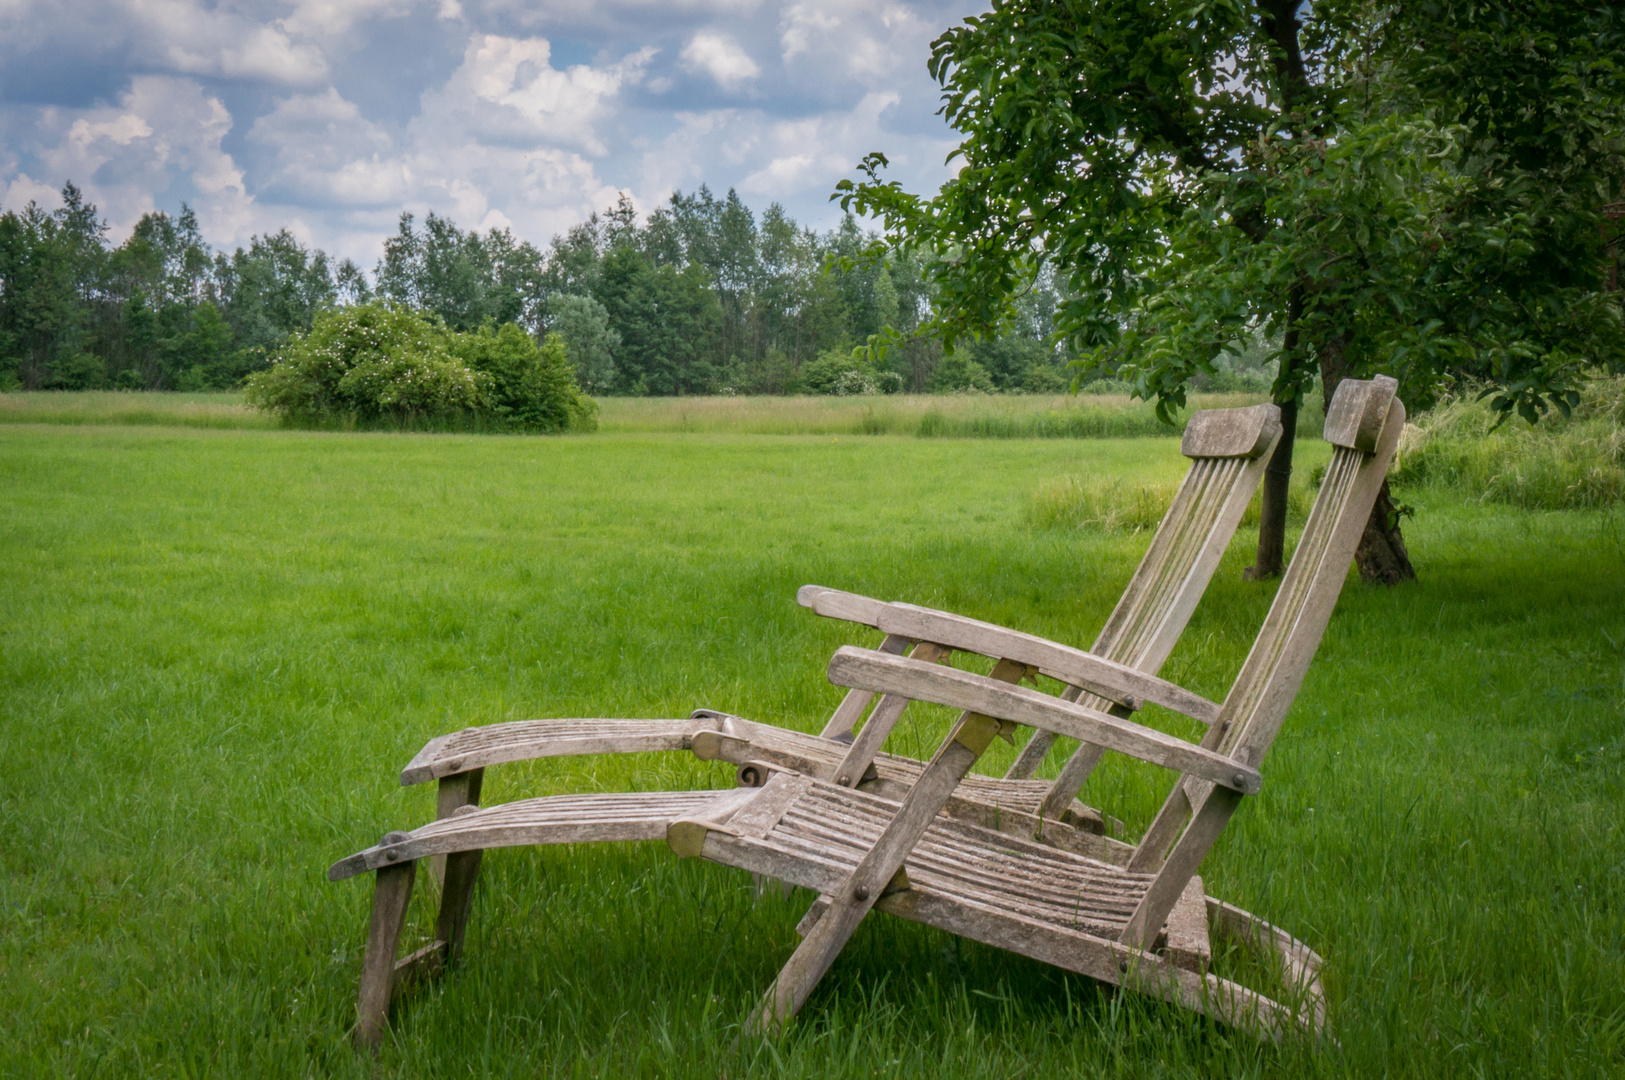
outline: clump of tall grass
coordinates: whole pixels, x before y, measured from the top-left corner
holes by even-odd
[[[1175,484],[1130,484],[1118,479],[1108,480],[1076,475],[1054,477],[1042,484],[1033,495],[1028,516],[1031,526],[1042,529],[1093,529],[1101,531],[1133,533],[1156,528],[1166,513],[1177,489]]]
[[[1533,509],[1569,509],[1609,507],[1625,502],[1625,377],[1592,378],[1582,389],[1580,406],[1568,418],[1552,413],[1533,426],[1517,418],[1504,420],[1471,392],[1447,400],[1406,426],[1396,457],[1394,478],[1397,482],[1457,489],[1483,500]]]
[[[1165,516],[1178,488],[1177,484],[1130,484],[1120,480],[1067,474],[1044,482],[1033,494],[1028,511],[1028,524],[1037,529],[1091,529],[1100,531],[1136,533],[1146,529],[1155,529]],[[1315,470],[1304,480],[1295,479],[1288,491],[1288,522],[1301,522],[1307,518],[1312,488],[1318,488],[1321,470]],[[1256,526],[1260,518],[1261,496],[1256,492],[1242,519],[1242,526]]]

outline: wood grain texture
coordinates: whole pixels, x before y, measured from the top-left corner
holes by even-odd
[[[1392,395],[1392,380],[1361,383],[1346,379],[1337,389],[1343,417],[1360,415],[1349,400],[1364,408],[1372,401],[1380,402],[1385,413],[1372,452],[1337,445],[1299,543],[1258,636],[1203,745],[1256,767],[1262,764],[1299,689],[1346,580],[1355,549],[1394,452],[1405,419],[1405,405]],[[1172,792],[1129,862],[1130,869],[1158,873],[1123,934],[1124,943],[1142,947],[1153,935],[1237,807],[1238,795],[1224,788],[1203,786],[1198,781],[1215,779],[1187,770]]]
[[[882,630],[990,657],[1014,660],[1035,668],[1044,674],[1134,710],[1147,700],[1208,724],[1218,714],[1219,705],[1172,683],[1102,657],[1037,637],[965,617],[904,604],[890,604],[879,617]]]
[[[482,791],[484,771],[482,767],[465,772],[442,776],[438,784],[436,820],[448,818],[461,811],[464,806],[477,805]],[[436,888],[442,888],[444,881],[445,855],[435,855],[430,859],[430,872]]]
[[[867,691],[850,690],[819,734],[821,738],[836,740],[850,740],[857,723],[862,719],[864,711],[873,699],[873,694]],[[908,651],[911,641],[896,635],[887,635],[878,647],[883,652],[902,654]]]
[[[714,729],[716,722],[707,718],[659,719],[629,719],[563,718],[516,721],[470,728],[431,740],[402,772],[401,783],[406,786],[495,764],[557,756],[687,750],[695,733]]]
[[[413,888],[415,863],[405,862],[384,867],[376,876],[373,902],[358,996],[357,1017],[354,1039],[358,1048],[376,1052],[387,1022],[395,975],[395,959]]]
[[[878,613],[885,606],[884,602],[860,595],[839,590],[808,586],[798,592],[798,602],[805,592],[809,599],[802,604],[822,616],[857,623],[873,627],[877,626]]]
[[[1189,418],[1181,443],[1181,454],[1191,458],[1214,458],[1237,457],[1257,459],[1272,449],[1281,432],[1280,409],[1271,403],[1249,407],[1199,411]]]
[[[828,674],[832,683],[893,693],[1072,736],[1145,761],[1203,777],[1250,794],[1260,790],[1261,778],[1252,767],[1159,731],[1021,687],[1007,685],[984,676],[846,646],[832,657]]]
[[[1370,380],[1344,380],[1339,383],[1327,412],[1323,433],[1325,440],[1331,444],[1369,454],[1374,453],[1398,385],[1394,378],[1379,375]]]
[[[844,786],[856,786],[864,779],[885,741],[906,709],[908,699],[894,695],[883,695],[844,757],[833,770],[833,780]],[[951,655],[951,651],[931,642],[921,641],[910,654],[911,658],[926,663],[940,663]],[[900,635],[889,635],[888,639],[908,640]]]

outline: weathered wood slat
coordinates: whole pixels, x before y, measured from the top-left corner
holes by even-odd
[[[1161,732],[1017,686],[1008,686],[983,676],[846,646],[837,651],[830,664],[829,676],[832,683],[897,694],[1069,735],[1158,765],[1199,776],[1249,794],[1261,789],[1261,777],[1252,767]]]
[[[868,691],[852,690],[844,698],[821,732],[820,738],[844,741],[851,738],[854,729],[874,695]],[[895,635],[887,635],[878,648],[884,652],[899,654],[907,652],[911,643],[908,639]]]
[[[671,820],[722,808],[738,808],[761,789],[733,789],[725,791],[676,792],[555,796],[501,805],[427,824],[410,833],[391,833],[394,839],[334,863],[327,873],[334,881],[432,855],[479,849],[545,844],[648,840],[662,839]]]
[[[1242,408],[1198,411],[1189,418],[1181,443],[1181,454],[1193,458],[1221,458],[1228,457],[1259,458],[1272,448],[1280,433],[1279,409],[1269,404]]]
[[[1344,379],[1328,412],[1326,435],[1336,448],[1299,543],[1258,636],[1205,743],[1236,760],[1259,766],[1270,749],[1318,646],[1341,591],[1360,538],[1402,431],[1406,409],[1394,395],[1395,380],[1379,377],[1366,384]],[[1126,944],[1143,946],[1158,928],[1237,807],[1239,795],[1225,788],[1198,789],[1192,781],[1217,779],[1188,771],[1170,795],[1128,864],[1132,869],[1158,873],[1122,936]],[[1381,408],[1376,437],[1367,439],[1370,411]]]
[[[852,593],[815,586],[804,586],[797,594],[797,602],[822,616],[874,627],[880,610],[885,606],[884,602]]]
[[[357,1022],[353,1038],[359,1048],[376,1051],[381,1042],[383,1030],[387,1022],[395,975],[395,959],[411,896],[415,874],[415,863],[408,862],[383,869],[376,876],[374,895],[357,1005]]]
[[[401,783],[407,786],[500,763],[557,756],[686,750],[696,732],[715,729],[713,721],[688,719],[563,719],[515,721],[464,730],[431,740],[402,772]]]
[[[892,695],[884,695],[842,759],[833,771],[835,782],[842,786],[855,786],[862,780],[908,704],[908,699]],[[911,658],[922,662],[933,663],[946,659],[950,652],[933,643],[921,641],[910,654]],[[887,640],[896,639],[908,640],[904,635],[889,635]]]
[[[1208,724],[1218,715],[1218,705],[1167,681],[1101,657],[1030,635],[976,620],[905,604],[891,604],[880,614],[880,627],[890,633],[933,642],[986,656],[1013,660],[1038,669],[1041,673],[1135,710],[1148,700]]]
[[[1165,944],[1160,951],[1169,961],[1180,967],[1201,974],[1210,966],[1212,954],[1207,907],[1202,878],[1194,875],[1167,917]]]

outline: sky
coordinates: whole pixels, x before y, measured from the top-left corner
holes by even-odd
[[[0,0],[0,207],[17,210],[31,200],[54,209],[66,180],[82,188],[121,241],[144,212],[191,206],[209,243],[228,249],[285,226],[306,243],[371,269],[402,211],[442,213],[466,228],[506,227],[540,245],[626,192],[645,214],[677,190],[734,188],[757,211],[777,200],[802,224],[828,229],[840,215],[827,196],[867,151],[882,150],[910,191],[933,191],[949,174],[944,161],[956,140],[938,115],[938,89],[925,70],[932,38],[977,8],[976,0],[596,0]]]

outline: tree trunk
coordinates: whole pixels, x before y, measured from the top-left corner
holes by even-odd
[[[1286,519],[1299,400],[1295,397],[1288,402],[1276,402],[1281,410],[1282,436],[1266,468],[1263,484],[1258,542],[1254,565],[1243,572],[1244,579],[1255,580],[1278,576],[1283,568]],[[1303,314],[1303,288],[1301,284],[1292,285],[1288,299],[1288,309],[1280,365],[1295,364],[1299,335],[1298,327]]]
[[[1362,580],[1369,583],[1393,584],[1416,579],[1416,573],[1409,559],[1400,526],[1401,512],[1392,501],[1389,484],[1385,478],[1356,550],[1355,561]],[[1322,351],[1320,365],[1325,409],[1328,409],[1337,385],[1347,375],[1347,365],[1344,359],[1345,339],[1336,339]]]
[[[1283,433],[1266,468],[1262,489],[1259,535],[1254,565],[1243,572],[1244,579],[1255,580],[1277,576],[1282,572],[1287,508],[1299,401],[1294,400],[1280,404]]]

